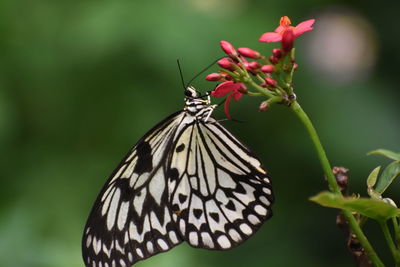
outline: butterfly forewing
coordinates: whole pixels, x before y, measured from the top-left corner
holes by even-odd
[[[273,196],[269,177],[258,159],[220,124],[210,116],[215,106],[198,96],[196,91],[191,91],[186,98],[185,109],[170,116],[151,129],[129,152],[110,177],[95,202],[86,225],[82,242],[83,256],[86,266],[130,266],[136,262],[168,250],[184,241],[195,247],[220,250],[229,249],[241,243],[254,233],[266,219],[272,215],[271,207]]]
[[[110,177],[97,199],[87,222],[82,244],[84,260],[87,266],[129,266],[138,261],[149,257],[160,252],[168,250],[182,242],[180,235],[176,230],[175,225],[171,218],[171,213],[168,207],[168,193],[166,189],[167,179],[165,175],[166,169],[164,162],[168,156],[169,147],[173,145],[173,139],[184,115],[184,111],[172,115],[159,124],[146,134],[131,150]]]

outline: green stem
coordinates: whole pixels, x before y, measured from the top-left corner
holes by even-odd
[[[392,219],[393,227],[395,235],[395,239],[397,246],[400,246],[400,231],[397,217],[393,217]]]
[[[245,82],[251,85],[254,89],[268,98],[272,99],[271,100],[271,103],[275,102],[279,102],[283,99],[280,97],[275,95],[271,92],[265,88],[264,88],[260,86],[251,79],[251,77],[247,77],[247,79]]]
[[[331,191],[336,194],[342,194],[333,174],[332,169],[329,162],[323,147],[321,143],[317,133],[311,121],[307,115],[296,100],[291,105],[292,109],[302,122],[306,128],[311,138],[317,153],[319,159],[325,174]],[[342,210],[342,211],[348,222],[350,229],[354,233],[370,259],[376,266],[380,267],[384,265],[378,256],[361,229],[358,224],[355,218],[350,211],[346,210]]]
[[[399,251],[398,251],[392,238],[388,227],[386,221],[380,221],[380,225],[381,227],[386,240],[391,252],[396,264],[396,266],[400,266],[400,256]]]

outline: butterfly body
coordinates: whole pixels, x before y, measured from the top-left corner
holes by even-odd
[[[185,90],[185,106],[183,110],[172,114],[149,131],[129,152],[112,174],[101,191],[93,207],[85,228],[82,244],[83,258],[86,266],[130,266],[136,262],[170,249],[184,241],[195,247],[219,250],[229,249],[241,243],[255,232],[272,214],[271,208],[273,196],[269,177],[258,159],[210,115],[216,106],[211,103],[208,95],[205,100],[194,88],[190,87]]]

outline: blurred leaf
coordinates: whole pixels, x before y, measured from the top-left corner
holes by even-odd
[[[340,195],[329,192],[322,192],[317,195],[309,199],[323,206],[328,207],[348,210],[350,211],[354,211],[365,216],[381,221],[400,215],[400,210],[393,206],[382,201],[374,199],[364,198],[348,197],[344,197]]]
[[[375,190],[373,188],[376,183],[381,166],[379,166],[372,170],[367,179],[367,181],[368,193],[370,197],[378,199],[381,198],[381,194]]]
[[[389,164],[382,173],[378,180],[378,182],[375,189],[378,193],[383,194],[383,193],[387,188],[394,180],[396,178],[400,175],[400,161],[396,161]]]
[[[396,153],[392,151],[384,149],[376,149],[378,150],[374,150],[367,153],[367,155],[381,155],[394,160],[399,161],[400,159],[400,153]]]
[[[376,167],[373,171],[372,170],[368,177],[367,180],[367,186],[369,187],[373,187],[376,183],[377,179],[381,166]]]

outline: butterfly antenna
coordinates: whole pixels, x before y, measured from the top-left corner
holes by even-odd
[[[184,80],[182,71],[180,63],[180,61],[181,60],[177,59],[177,63],[181,79],[182,85],[184,90],[186,90],[186,88]]]
[[[186,85],[187,88],[192,82],[194,80],[207,70],[211,67],[218,61],[224,57],[220,57],[222,58],[219,58],[214,61],[202,70],[191,79]]]

